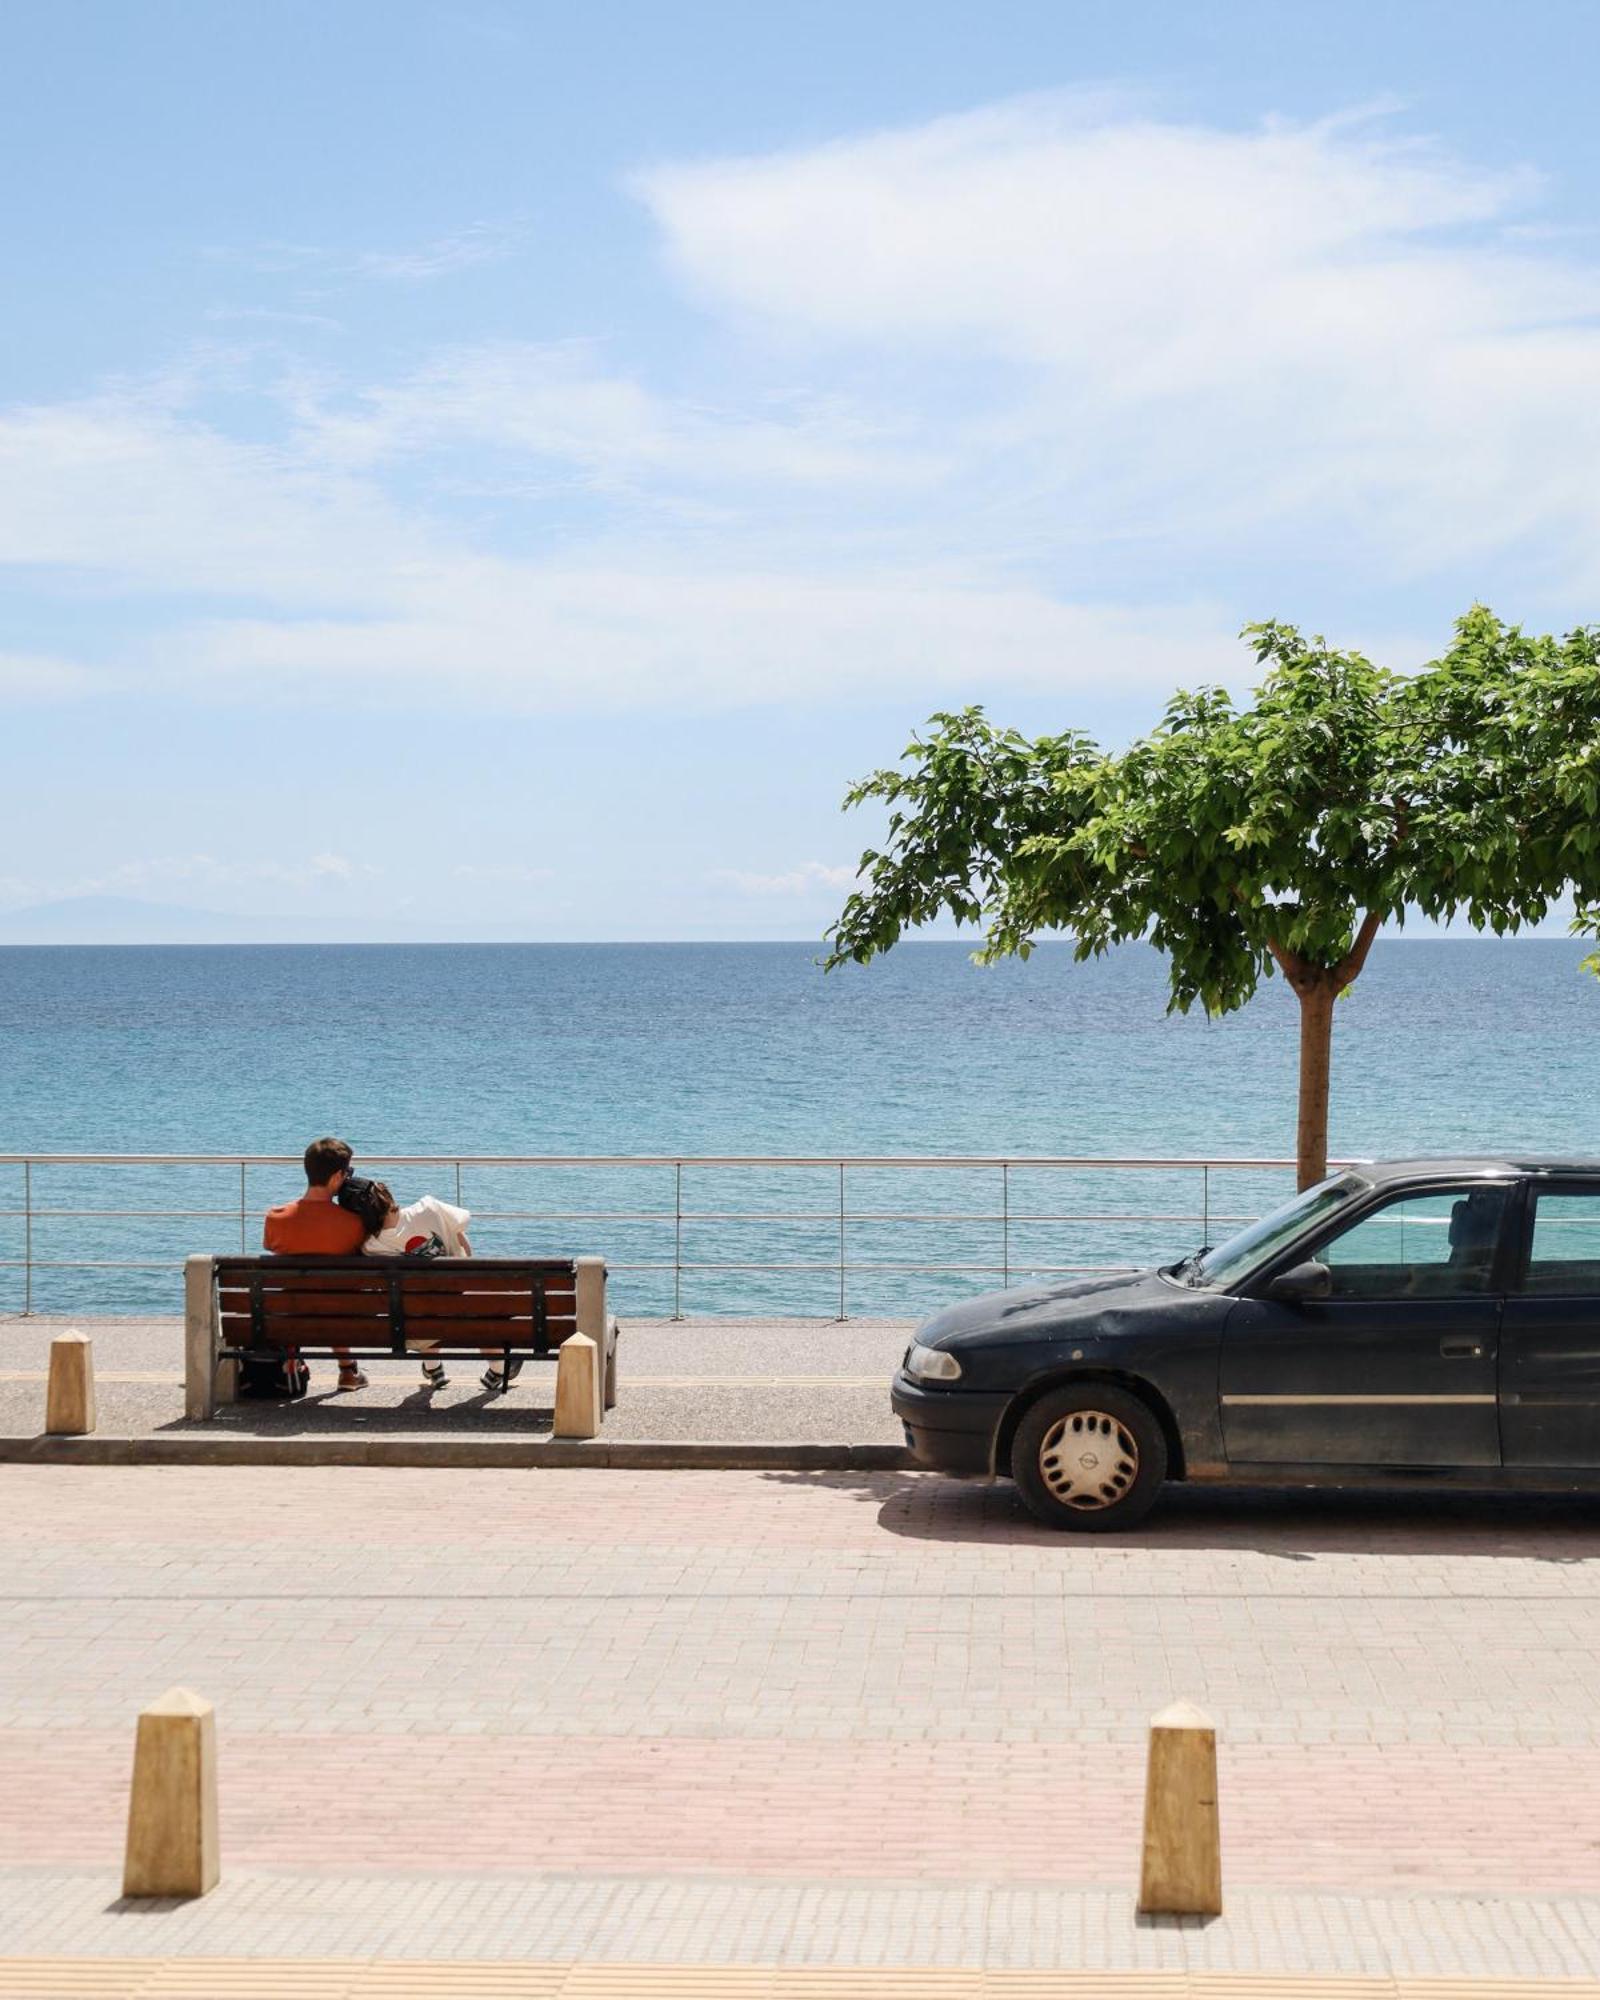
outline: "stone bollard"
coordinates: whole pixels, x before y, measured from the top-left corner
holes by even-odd
[[[55,1337],[51,1344],[47,1390],[46,1433],[53,1435],[81,1435],[94,1431],[97,1422],[91,1339],[76,1330]]]
[[[599,1434],[602,1421],[602,1387],[599,1349],[596,1342],[586,1335],[574,1333],[562,1343],[558,1355],[553,1435],[558,1438],[592,1438]]]
[[[1152,1718],[1149,1742],[1138,1910],[1144,1914],[1220,1915],[1222,1900],[1215,1729],[1209,1717],[1191,1703],[1179,1701]]]
[[[138,1719],[126,1842],[123,1897],[193,1898],[205,1895],[219,1880],[218,1813],[214,1708],[209,1702],[184,1689],[175,1687],[145,1709]]]

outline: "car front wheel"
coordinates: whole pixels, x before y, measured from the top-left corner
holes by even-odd
[[[1011,1473],[1029,1509],[1051,1527],[1081,1532],[1115,1532],[1135,1525],[1152,1507],[1166,1474],[1167,1450],[1161,1426],[1148,1406],[1134,1394],[1109,1383],[1089,1381],[1049,1392],[1026,1410],[1012,1443]]]

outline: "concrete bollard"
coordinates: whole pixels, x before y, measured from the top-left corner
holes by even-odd
[[[47,1386],[46,1433],[53,1435],[81,1435],[95,1431],[97,1420],[91,1339],[75,1329],[52,1339]]]
[[[558,1355],[553,1435],[559,1438],[592,1438],[599,1434],[602,1422],[602,1389],[600,1352],[596,1342],[586,1335],[575,1333],[562,1342]]]
[[[123,1897],[197,1898],[206,1894],[220,1879],[215,1726],[213,1705],[183,1688],[174,1688],[146,1708],[138,1718],[125,1854]]]
[[[1209,1717],[1191,1703],[1179,1701],[1153,1717],[1150,1730],[1138,1909],[1145,1914],[1220,1915],[1222,1898],[1215,1729]]]

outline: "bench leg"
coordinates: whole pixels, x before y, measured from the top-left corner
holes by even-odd
[[[192,1421],[209,1421],[216,1409],[217,1339],[214,1317],[213,1261],[208,1255],[189,1256],[185,1264],[185,1416]]]

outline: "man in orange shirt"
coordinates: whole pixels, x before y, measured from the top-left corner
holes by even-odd
[[[367,1235],[364,1223],[356,1216],[338,1205],[334,1199],[349,1174],[353,1149],[340,1139],[325,1136],[308,1146],[303,1159],[308,1187],[303,1197],[268,1210],[264,1221],[263,1246],[269,1253],[300,1256],[352,1256],[359,1253]],[[369,1382],[346,1349],[334,1348],[339,1363],[338,1390],[349,1391],[367,1387]]]

